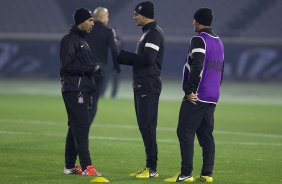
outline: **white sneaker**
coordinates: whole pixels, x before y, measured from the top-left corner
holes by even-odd
[[[68,169],[64,168],[64,174],[68,175],[69,174],[76,174],[81,175],[82,174],[82,170],[80,166],[76,166],[73,168]]]

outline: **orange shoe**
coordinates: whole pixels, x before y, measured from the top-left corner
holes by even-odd
[[[86,168],[82,173],[82,175],[89,176],[102,176],[102,174],[97,171],[94,167],[95,166],[90,165],[86,167]]]
[[[81,175],[82,174],[82,170],[80,166],[77,165],[73,168],[68,169],[64,168],[64,174],[68,175],[69,174],[76,174]]]

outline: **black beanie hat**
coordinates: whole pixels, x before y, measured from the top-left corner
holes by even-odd
[[[84,8],[79,8],[81,9],[76,10],[73,16],[74,21],[76,25],[78,25],[82,23],[91,17],[92,17],[92,13],[91,11]]]
[[[135,8],[135,12],[137,12],[139,14],[143,15],[145,17],[152,19],[154,18],[154,7],[153,3],[149,1],[144,1],[146,2],[142,2],[138,4]]]
[[[201,8],[197,10],[194,14],[194,16],[193,16],[196,21],[201,24],[206,26],[210,26],[212,22],[213,18],[213,14],[211,9],[207,8]]]

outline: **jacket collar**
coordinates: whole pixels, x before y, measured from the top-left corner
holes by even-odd
[[[211,27],[207,28],[204,28],[199,31],[199,34],[203,32],[206,33],[207,33],[213,36],[218,36],[213,32]]]
[[[157,25],[155,21],[154,21],[152,22],[151,22],[143,26],[142,30],[144,31],[142,32],[145,32],[153,27],[155,27]]]
[[[203,32],[210,33],[208,34],[212,33],[212,28],[204,28],[200,30],[199,33]]]
[[[103,26],[104,25],[101,21],[95,20],[94,23],[94,27],[97,26]]]
[[[83,31],[79,29],[76,25],[73,25],[70,30],[72,32],[80,36],[81,37],[85,38],[85,37],[87,33],[86,31]]]

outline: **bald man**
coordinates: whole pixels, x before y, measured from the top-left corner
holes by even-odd
[[[96,60],[102,67],[102,75],[95,78],[95,82],[98,89],[99,96],[103,96],[106,88],[107,81],[109,80],[110,72],[111,72],[108,68],[108,50],[109,48],[112,54],[113,68],[114,72],[115,71],[120,74],[120,67],[117,61],[118,49],[117,47],[115,34],[114,30],[108,27],[109,19],[109,12],[107,8],[101,7],[99,7],[94,10],[93,15],[95,26],[91,32],[87,35],[86,39]]]

